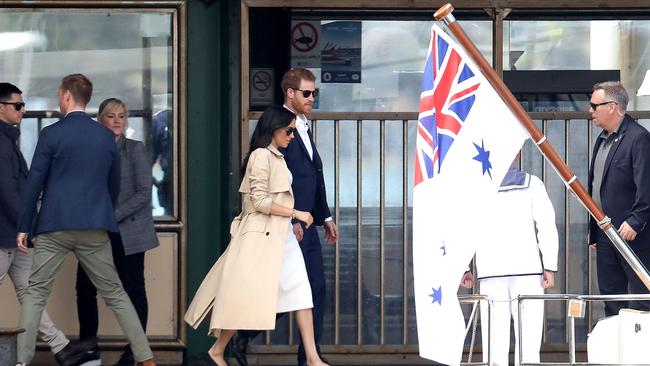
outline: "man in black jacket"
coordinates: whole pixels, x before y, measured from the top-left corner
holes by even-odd
[[[17,249],[16,240],[18,216],[20,211],[20,199],[22,190],[27,178],[28,168],[24,158],[19,148],[19,140],[20,130],[16,127],[21,123],[25,110],[25,104],[22,97],[22,90],[9,83],[0,83],[0,285],[8,273],[14,285],[19,302],[22,303],[27,286],[32,266],[32,252],[24,253]],[[40,338],[48,343],[59,365],[73,365],[81,361],[85,352],[73,348],[68,339],[53,323],[46,312],[43,312],[38,330]]]
[[[588,177],[589,190],[595,201],[611,219],[612,223],[623,239],[627,241],[641,262],[648,268],[650,264],[650,231],[647,226],[650,215],[650,133],[626,113],[628,95],[621,83],[610,81],[594,85],[590,103],[590,111],[595,125],[603,130],[596,140]],[[604,295],[623,294],[642,294],[649,293],[647,289],[607,237],[598,227],[595,221],[590,219],[590,244],[597,249],[597,265],[600,293]],[[618,302],[605,302],[605,312],[607,316],[616,315],[620,309],[629,307],[646,311],[650,310],[650,301]]]

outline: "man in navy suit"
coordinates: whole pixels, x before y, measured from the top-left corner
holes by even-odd
[[[313,102],[318,93],[315,84],[316,78],[312,72],[303,68],[294,68],[284,74],[281,85],[285,97],[284,106],[296,114],[296,127],[298,134],[283,152],[286,163],[293,176],[292,188],[295,200],[294,209],[310,212],[314,219],[314,224],[307,229],[297,220],[292,220],[294,232],[299,242],[303,255],[312,291],[314,332],[315,341],[320,354],[319,345],[323,330],[326,287],[321,245],[316,226],[321,225],[325,228],[325,239],[333,245],[338,239],[338,229],[332,218],[327,201],[321,159],[314,143],[307,117],[312,111]],[[242,366],[247,366],[246,351],[248,341],[260,332],[243,331],[238,333],[234,341],[234,356]],[[298,353],[298,366],[306,365],[305,349],[300,341]]]
[[[92,95],[92,83],[82,74],[73,74],[64,77],[58,90],[59,106],[63,118],[56,123],[43,129],[39,138],[24,191],[22,210],[18,224],[18,234],[16,240],[19,250],[27,252],[28,233],[34,235],[33,267],[21,312],[20,325],[26,331],[18,336],[18,364],[28,364],[34,356],[37,327],[58,271],[68,252],[72,251],[107,304],[113,311],[129,341],[138,364],[156,365],[146,337],[133,306],[123,288],[113,263],[110,242],[107,231],[118,232],[113,206],[119,193],[119,162],[113,133],[107,128],[88,117],[84,111]],[[40,208],[37,213],[37,202],[42,196]]]
[[[590,102],[591,106],[590,110],[594,123],[603,130],[596,140],[588,178],[589,190],[595,201],[611,219],[613,224],[623,239],[627,241],[641,262],[648,268],[650,264],[650,231],[647,226],[650,215],[650,133],[627,114],[628,94],[620,82],[603,82],[594,86]],[[646,294],[648,290],[593,219],[590,219],[590,245],[597,250],[597,270],[600,291],[602,295],[625,294]],[[604,303],[606,316],[617,315],[620,309],[630,307],[641,310],[650,310],[649,301],[625,302],[609,302]]]

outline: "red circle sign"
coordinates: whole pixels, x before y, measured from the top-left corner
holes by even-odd
[[[318,42],[318,32],[316,28],[310,23],[306,22],[302,22],[296,24],[291,31],[291,39],[292,45],[297,51],[302,52],[308,52],[314,49]]]

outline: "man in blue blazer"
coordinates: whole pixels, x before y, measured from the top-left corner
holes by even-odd
[[[286,163],[293,176],[292,187],[295,199],[294,207],[298,210],[311,212],[315,223],[307,229],[297,220],[293,220],[294,232],[299,242],[304,258],[312,291],[313,303],[314,337],[318,349],[323,329],[326,288],[321,245],[316,227],[321,224],[324,228],[326,240],[334,245],[338,238],[338,229],[332,218],[327,201],[322,162],[314,143],[312,134],[308,122],[307,115],[311,113],[314,100],[318,92],[315,86],[315,75],[310,71],[303,68],[295,68],[288,71],[283,77],[281,84],[285,98],[284,105],[296,114],[296,127],[298,134],[284,151]],[[306,365],[306,356],[301,342],[298,353],[298,366]]]
[[[310,71],[303,68],[294,68],[284,74],[281,85],[285,97],[284,106],[296,114],[296,128],[298,133],[286,149],[282,149],[286,163],[293,176],[292,187],[295,200],[294,209],[310,212],[314,219],[314,224],[307,229],[297,220],[292,220],[294,231],[302,251],[312,291],[314,332],[315,341],[320,354],[319,345],[323,330],[326,287],[321,244],[316,226],[321,224],[324,228],[326,240],[332,244],[338,241],[338,229],[332,218],[327,201],[322,162],[315,145],[306,115],[311,113],[314,100],[318,93],[315,84],[316,76]],[[235,336],[233,351],[235,357],[241,366],[247,366],[246,351],[248,340],[256,336],[258,331],[241,331]],[[305,349],[300,341],[298,353],[298,366],[306,365]]]
[[[650,264],[650,231],[647,226],[650,215],[650,133],[625,113],[628,102],[628,94],[620,82],[603,82],[594,86],[590,102],[591,106],[590,111],[595,125],[603,129],[596,141],[590,166],[588,182],[589,190],[595,201],[611,219],[613,224],[623,239],[627,241],[641,262],[648,268]],[[623,294],[646,294],[648,290],[593,219],[590,219],[590,243],[597,251],[597,270],[600,293],[604,295]],[[630,307],[646,311],[650,310],[649,301],[623,302],[609,302],[604,303],[606,316],[617,315],[620,309]]]
[[[18,223],[18,234],[16,240],[19,250],[27,251],[28,233],[34,236],[34,251],[32,272],[20,315],[20,326],[26,330],[18,338],[18,364],[28,364],[34,356],[37,327],[58,271],[68,252],[72,251],[116,317],[128,339],[138,362],[147,365],[155,365],[150,347],[137,315],[121,284],[113,263],[107,231],[118,232],[113,206],[119,192],[119,165],[113,133],[87,116],[84,110],[92,95],[92,84],[83,74],[72,74],[63,78],[58,90],[59,106],[63,118],[55,124],[44,128],[40,134],[23,195],[22,213]],[[41,200],[40,209],[36,212],[39,196]]]

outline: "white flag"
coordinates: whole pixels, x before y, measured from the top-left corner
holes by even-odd
[[[414,288],[420,356],[449,365],[459,365],[462,356],[465,334],[465,323],[457,297],[460,279],[482,239],[482,235],[501,181],[527,137],[526,132],[480,71],[460,47],[435,24],[432,28],[432,37],[423,77],[416,145],[413,210],[413,254]]]

